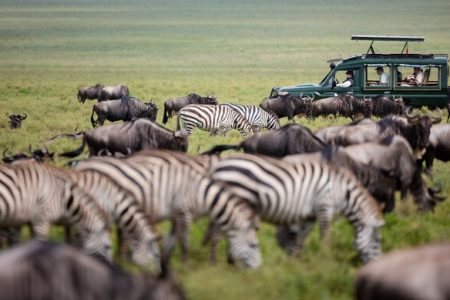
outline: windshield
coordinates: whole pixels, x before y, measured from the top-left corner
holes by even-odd
[[[319,85],[323,85],[326,81],[327,83],[327,80],[330,75],[333,71],[335,69],[331,69],[324,78],[320,81]]]

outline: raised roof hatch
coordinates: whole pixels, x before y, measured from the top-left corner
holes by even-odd
[[[405,54],[408,54],[408,42],[424,42],[425,38],[424,37],[416,36],[393,36],[371,35],[352,35],[351,39],[356,41],[361,40],[367,40],[372,41],[366,54],[370,54],[368,53],[371,52],[371,54],[375,54],[375,52],[373,46],[374,41],[388,41],[405,42],[404,46],[400,54],[403,54],[406,48],[406,50]]]

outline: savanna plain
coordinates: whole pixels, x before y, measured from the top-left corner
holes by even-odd
[[[368,43],[350,41],[351,34],[416,35],[425,36],[425,43],[410,44],[410,52],[450,53],[450,1],[367,1],[345,0],[337,2],[318,1],[205,1],[174,1],[0,1],[0,151],[7,149],[9,153],[40,147],[53,135],[91,129],[90,118],[93,102],[79,103],[76,97],[78,87],[100,83],[107,85],[123,83],[128,86],[132,95],[143,100],[155,99],[159,109],[157,121],[161,123],[164,100],[176,96],[183,96],[193,92],[203,95],[214,94],[220,103],[259,104],[273,86],[320,81],[328,70],[327,59],[366,53]],[[187,264],[181,264],[178,250],[174,254],[171,267],[191,299],[351,299],[353,295],[353,279],[361,263],[353,247],[353,231],[342,218],[333,223],[329,241],[320,241],[317,227],[308,238],[300,257],[289,258],[275,245],[273,225],[264,224],[258,233],[264,262],[259,270],[246,271],[227,264],[225,243],[221,244],[218,264],[212,267],[208,261],[208,248],[200,245],[207,221],[201,220],[192,227],[190,238],[191,255]],[[386,223],[382,230],[382,247],[384,252],[415,245],[450,240],[450,198],[438,205],[433,213],[418,213],[412,203],[397,201],[396,211],[385,216]],[[208,133],[197,131],[189,139],[189,153],[196,154],[218,144],[232,144],[242,141],[238,131],[230,131],[226,137],[211,137]],[[430,186],[443,186],[442,193],[450,196],[450,165],[436,162],[433,179],[425,178]],[[323,117],[313,120],[297,117],[294,121],[315,130],[326,126],[348,123],[350,119]],[[50,150],[58,153],[78,147],[80,141],[61,139],[47,145]],[[26,113],[28,117],[19,130],[8,129],[6,113]],[[375,43],[375,50],[382,52],[399,52],[403,45]],[[56,229],[52,238],[61,241],[62,234]],[[176,117],[166,125],[171,129],[176,128]],[[55,164],[63,165],[68,161],[57,158]],[[161,231],[166,231],[169,224],[163,224]]]

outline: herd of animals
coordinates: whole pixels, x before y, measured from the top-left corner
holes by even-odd
[[[0,269],[0,299],[122,299],[124,290],[128,299],[183,299],[183,292],[167,270],[170,255],[177,244],[181,247],[182,261],[187,261],[189,252],[188,233],[190,225],[198,218],[209,217],[210,223],[204,239],[211,244],[210,261],[216,262],[218,242],[224,237],[228,243],[228,261],[244,268],[254,269],[263,264],[257,234],[261,220],[277,225],[275,240],[288,255],[298,255],[315,221],[319,223],[321,238],[327,238],[331,222],[337,214],[344,216],[354,228],[356,249],[365,265],[357,277],[356,292],[357,299],[424,299],[424,295],[432,295],[439,299],[450,298],[450,291],[444,281],[439,281],[436,274],[449,274],[449,245],[432,246],[382,256],[380,229],[384,223],[382,215],[395,209],[395,192],[400,190],[402,199],[410,194],[420,211],[433,211],[446,197],[423,181],[423,171],[431,177],[433,160],[450,161],[450,124],[442,123],[442,111],[427,115],[407,109],[401,99],[390,99],[384,96],[361,100],[347,94],[320,100],[286,94],[266,99],[259,105],[219,104],[215,97],[194,94],[165,100],[163,123],[177,113],[177,129],[173,131],[155,122],[158,110],[155,102],[144,103],[130,95],[128,87],[96,85],[78,89],[78,100],[83,103],[88,99],[97,99],[91,114],[92,130],[70,134],[64,133],[50,139],[68,137],[82,139],[80,148],[57,155],[72,158],[79,156],[87,145],[90,157],[80,160],[72,160],[69,167],[58,167],[51,163],[54,155],[45,148],[26,153],[4,154],[0,172],[0,240],[3,245],[18,244],[21,225],[30,225],[32,236],[40,240],[14,246],[0,253],[0,261],[12,267]],[[224,135],[231,129],[239,130],[245,139],[234,145],[217,145],[204,153],[193,155],[187,153],[189,135],[196,129],[207,130],[213,135]],[[143,267],[149,267],[162,275],[155,277],[128,274],[111,266],[112,256],[110,230],[112,223],[118,230],[119,256]],[[350,117],[353,121],[345,125],[322,128],[315,132],[299,124],[280,125],[279,119],[285,117],[291,120],[299,114],[309,118],[330,114]],[[64,225],[66,242],[77,247],[46,242],[51,224]],[[162,240],[155,225],[164,220],[172,220],[172,230]],[[397,266],[401,260],[414,270],[415,263],[421,271],[405,276]],[[421,280],[428,287],[411,293],[410,282]],[[9,115],[11,128],[20,128],[21,115]],[[417,257],[426,257],[434,264],[423,267]],[[245,152],[221,156],[221,152],[232,149]],[[105,120],[123,122],[103,126]],[[370,120],[371,116],[381,117],[379,121]],[[87,254],[102,257],[99,261]]]

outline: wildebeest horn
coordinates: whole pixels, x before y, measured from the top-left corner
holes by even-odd
[[[440,108],[437,108],[437,112],[435,116],[431,116],[432,123],[435,124],[440,123],[442,119],[442,112]]]
[[[414,113],[410,113],[410,111],[411,107],[408,107],[405,112],[405,115],[408,120],[409,121],[411,122],[417,120],[419,118],[420,112],[418,111]]]
[[[23,120],[25,120],[27,118],[27,114],[25,113],[24,112],[24,116],[20,116],[22,115],[18,114],[18,118],[19,117]]]
[[[9,113],[7,111],[5,115],[8,117],[9,117]]]
[[[8,150],[6,147],[3,152],[3,158],[7,158],[5,159],[10,158],[11,158],[11,155],[7,155],[6,153]]]

